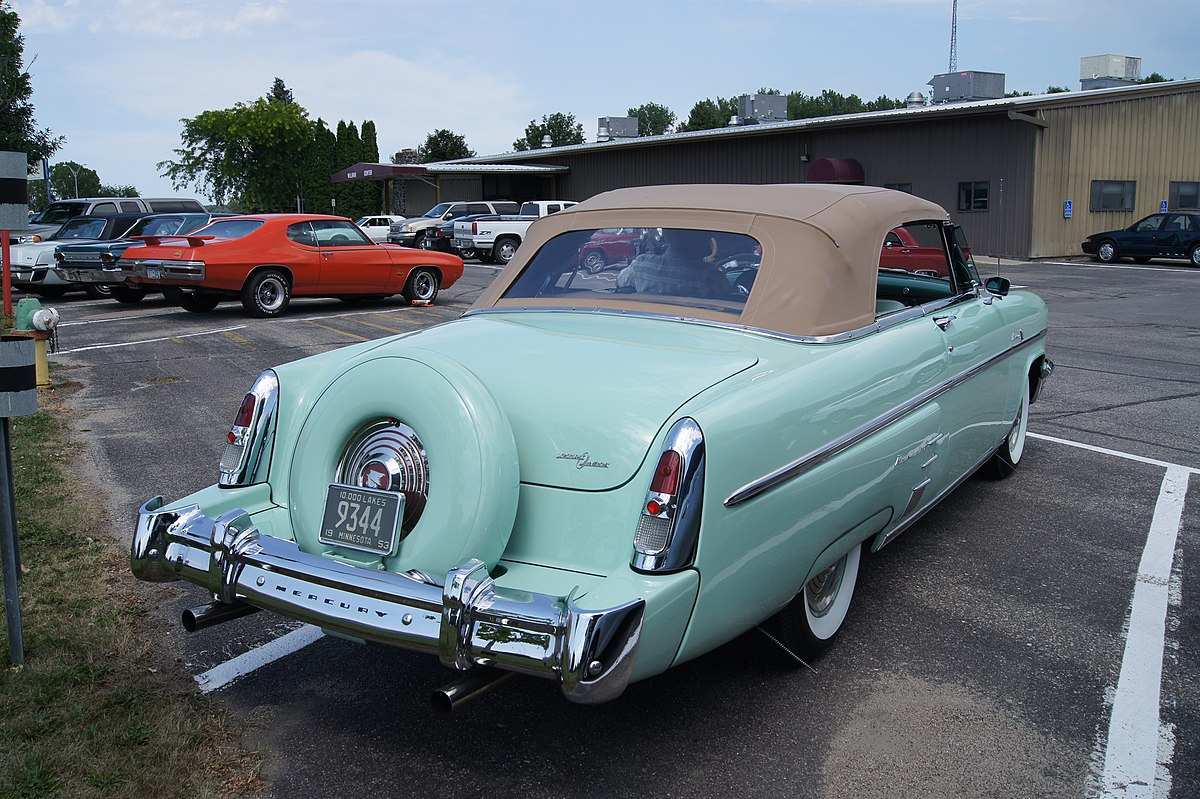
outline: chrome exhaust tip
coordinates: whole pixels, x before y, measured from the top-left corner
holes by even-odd
[[[182,615],[182,623],[187,632],[195,632],[199,630],[259,612],[262,608],[242,602],[230,603],[215,601],[205,604],[186,609]]]
[[[459,679],[434,691],[431,695],[431,704],[434,711],[440,714],[449,715],[466,703],[487,693],[516,676],[516,672],[483,667],[469,670]]]

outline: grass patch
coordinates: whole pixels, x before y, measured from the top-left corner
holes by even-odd
[[[40,413],[10,421],[21,556],[26,571],[19,583],[26,661],[24,668],[10,668],[6,626],[0,626],[0,799],[35,797],[189,797],[256,796],[262,792],[260,755],[244,748],[245,723],[233,718],[216,699],[200,695],[188,678],[164,663],[161,638],[146,632],[147,607],[128,568],[128,551],[108,535],[111,523],[87,496],[88,486],[66,475],[76,473],[72,460],[80,447],[69,440],[69,431],[60,420],[64,408],[51,390],[39,394]]]

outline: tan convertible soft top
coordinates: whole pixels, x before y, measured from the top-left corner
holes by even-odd
[[[738,324],[799,336],[827,336],[863,327],[874,321],[876,280],[882,244],[889,229],[910,222],[948,220],[948,213],[936,204],[906,193],[879,188],[800,184],[749,185],[735,184],[705,184],[637,187],[606,192],[533,224],[517,255],[470,309],[561,307],[561,301],[534,299],[500,299],[531,259],[550,238],[574,230],[632,227],[681,228],[745,233],[762,245],[761,267]],[[642,301],[630,302],[612,294],[587,306],[679,315],[679,308]],[[730,322],[728,314],[688,309],[687,315]]]

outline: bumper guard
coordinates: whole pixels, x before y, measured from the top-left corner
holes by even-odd
[[[604,610],[583,610],[574,603],[574,594],[562,598],[496,587],[483,562],[470,558],[449,571],[443,584],[419,572],[401,574],[358,568],[300,550],[295,543],[260,533],[245,510],[234,509],[212,521],[195,504],[162,512],[163,497],[154,497],[141,507],[131,549],[131,569],[137,578],[157,583],[183,579],[208,589],[223,603],[244,602],[345,635],[438,655],[445,665],[462,671],[485,665],[560,681],[564,696],[577,703],[594,704],[617,698],[628,684],[640,638],[645,602],[641,599]]]

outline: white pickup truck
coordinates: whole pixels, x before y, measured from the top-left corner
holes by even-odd
[[[494,261],[504,265],[511,260],[531,224],[537,219],[573,206],[577,202],[557,200],[527,201],[522,204],[518,216],[485,216],[466,222],[455,222],[453,245],[458,252],[473,248],[482,261]]]

